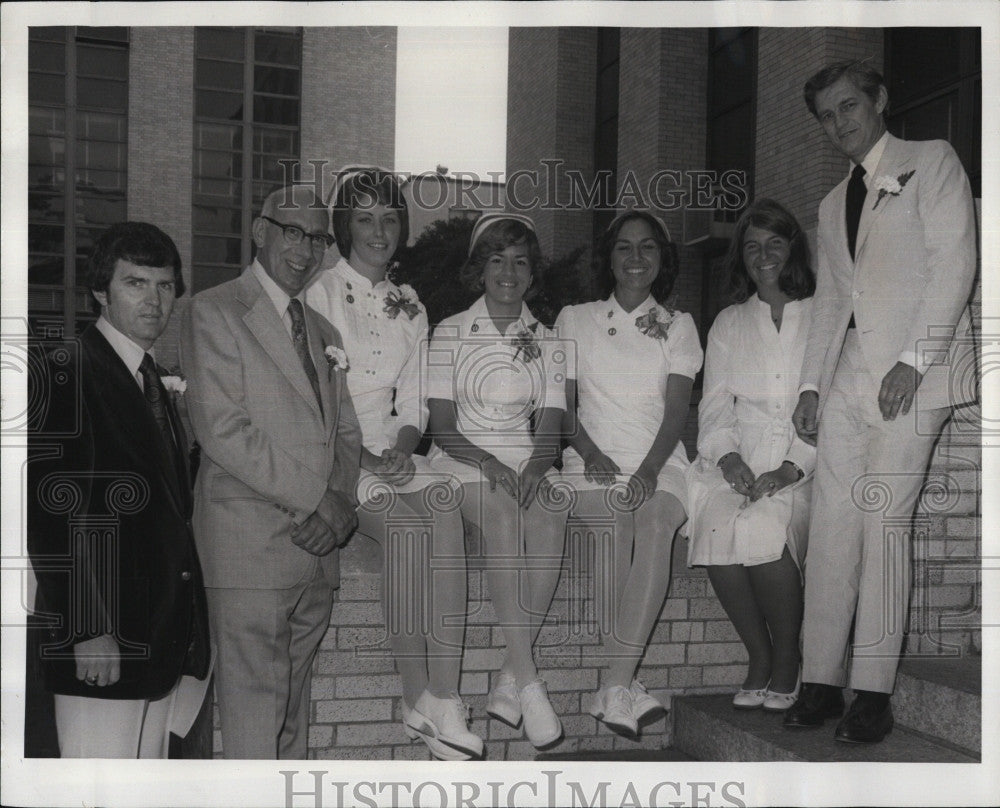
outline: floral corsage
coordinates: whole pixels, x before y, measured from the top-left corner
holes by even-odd
[[[885,175],[881,175],[875,178],[874,183],[874,188],[878,190],[877,198],[872,210],[875,210],[884,197],[889,195],[894,196],[898,196],[902,189],[913,175],[916,171],[912,170],[902,174],[895,178]]]
[[[514,358],[517,359],[519,355],[524,364],[541,356],[541,349],[535,338],[534,331],[537,326],[536,322],[530,329],[523,326],[514,336],[511,340],[511,347],[515,348]]]
[[[645,335],[658,340],[666,340],[670,326],[679,314],[672,304],[666,305],[656,305],[650,308],[647,313],[636,318],[635,323],[638,329]]]
[[[345,372],[349,370],[349,363],[345,350],[335,345],[329,345],[324,348],[324,353],[328,362],[328,382],[332,377],[333,371],[339,369]]]
[[[384,300],[384,311],[390,319],[396,319],[401,311],[407,314],[411,321],[420,311],[416,293],[409,284],[401,284],[398,293],[392,291],[388,292]]]
[[[160,380],[167,392],[175,396],[181,396],[186,392],[187,382],[179,372],[168,375],[161,376]]]

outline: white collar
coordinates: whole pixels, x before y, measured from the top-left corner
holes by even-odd
[[[152,356],[152,349],[147,351],[115,327],[102,313],[96,323],[96,327],[109,343],[116,353],[126,366],[133,377],[138,378],[139,368],[147,352]]]
[[[865,177],[866,187],[869,183],[867,178],[874,178],[876,170],[884,152],[888,139],[888,131],[886,130],[871,148],[861,163],[865,171]],[[856,164],[851,160],[851,173]]]
[[[654,296],[650,293],[645,300],[630,312],[625,311],[612,291],[606,302],[611,306],[611,312],[614,314],[620,313],[625,316],[629,316],[635,313],[643,314],[649,311],[650,308],[659,306]]]
[[[513,321],[502,335],[497,329],[486,305],[485,294],[473,303],[468,310],[474,324],[478,326],[479,332],[485,327],[490,329],[496,334],[503,337],[519,322],[525,327],[531,328],[538,321],[523,300],[519,320]]]
[[[265,292],[272,301],[280,317],[284,317],[291,297],[269,276],[256,257],[250,267]],[[295,297],[304,304],[304,291]]]
[[[345,281],[352,284],[357,284],[363,289],[374,289],[384,284],[388,285],[392,285],[387,276],[377,283],[374,283],[368,278],[359,272],[352,266],[346,258],[341,257],[331,270],[337,274]]]

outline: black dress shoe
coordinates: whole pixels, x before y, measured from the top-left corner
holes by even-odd
[[[847,713],[837,726],[834,737],[838,741],[850,743],[880,743],[892,729],[894,722],[891,706],[887,695],[881,694],[871,695],[859,692]]]
[[[790,729],[813,728],[821,726],[826,719],[838,717],[844,713],[844,702],[842,688],[825,684],[803,683],[798,699],[786,712],[783,722],[783,726]]]

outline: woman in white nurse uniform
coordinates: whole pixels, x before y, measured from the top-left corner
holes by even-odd
[[[690,469],[689,565],[705,565],[714,590],[749,652],[749,670],[733,701],[736,708],[783,711],[794,703],[798,690],[799,636],[802,617],[801,565],[805,557],[811,487],[816,450],[798,438],[792,424],[815,287],[805,237],[793,216],[776,202],[762,198],[746,210],[737,223],[727,258],[735,304],[720,313],[709,331],[702,399],[699,408],[699,457]]]
[[[570,444],[564,453],[563,478],[578,490],[573,512],[598,535],[597,558],[608,558],[613,570],[595,569],[597,609],[614,614],[612,625],[602,627],[605,670],[589,711],[617,732],[636,735],[640,719],[663,709],[634,676],[669,585],[672,540],[686,519],[685,450],[679,438],[688,413],[693,380],[701,366],[703,354],[692,317],[665,304],[676,274],[676,256],[665,225],[656,216],[635,210],[616,217],[596,247],[607,298],[562,310],[555,327],[575,360],[568,373],[564,430]],[[614,518],[613,546],[605,547],[601,539],[608,517]]]
[[[333,228],[341,258],[333,267],[324,271],[307,291],[307,302],[337,326],[345,345],[348,386],[362,431],[363,441],[358,497],[359,532],[381,543],[384,551],[383,602],[386,625],[402,681],[404,727],[411,738],[421,737],[437,758],[453,760],[481,756],[484,742],[467,728],[467,713],[458,694],[466,601],[464,537],[461,516],[447,478],[432,471],[426,458],[414,453],[428,421],[421,371],[428,333],[427,314],[412,288],[392,282],[390,266],[398,247],[406,244],[408,233],[407,204],[396,176],[382,169],[365,167],[343,170],[333,194]],[[432,564],[432,559],[447,559],[445,564]]]
[[[486,711],[515,727],[523,720],[525,734],[535,747],[552,746],[562,735],[561,723],[552,708],[531,651],[559,579],[567,512],[554,501],[550,485],[558,476],[552,466],[557,457],[563,408],[566,350],[534,316],[524,302],[525,293],[535,285],[541,257],[531,220],[520,215],[492,215],[481,218],[474,228],[462,277],[466,285],[484,293],[469,309],[441,322],[435,330],[428,358],[430,423],[437,447],[431,452],[433,468],[456,475],[463,483],[462,514],[481,531],[491,600],[503,631],[507,653],[500,671],[494,677]]]

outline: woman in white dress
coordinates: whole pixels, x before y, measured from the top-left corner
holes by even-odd
[[[464,534],[460,511],[448,479],[431,471],[427,458],[414,453],[428,420],[421,370],[428,334],[428,318],[412,287],[394,283],[390,272],[397,248],[407,243],[408,209],[396,176],[380,168],[344,169],[332,196],[334,234],[341,257],[335,266],[322,272],[307,292],[307,302],[336,325],[344,341],[348,371],[346,377],[363,436],[358,498],[359,532],[381,543],[384,557],[383,604],[387,630],[402,681],[404,729],[411,738],[422,737],[436,758],[455,760],[481,756],[484,742],[468,730],[467,712],[458,694],[466,605]]]
[[[431,455],[433,468],[456,475],[463,483],[462,514],[480,530],[491,599],[504,635],[507,653],[501,669],[494,677],[486,708],[490,714],[516,727],[523,720],[525,734],[535,747],[552,746],[562,735],[561,723],[552,708],[534,662],[532,647],[550,604],[559,577],[567,513],[551,497],[563,410],[566,354],[562,344],[534,317],[523,298],[536,283],[541,257],[532,222],[525,216],[500,214],[482,217],[474,228],[462,277],[465,284],[484,293],[469,309],[443,321],[436,327],[428,358],[430,422],[436,446]]]
[[[611,625],[602,626],[605,667],[589,712],[617,731],[635,736],[640,719],[664,709],[634,677],[668,588],[673,536],[686,520],[684,471],[689,463],[679,438],[688,414],[692,384],[702,362],[702,351],[693,319],[667,303],[677,269],[676,254],[665,225],[656,217],[641,211],[629,211],[615,218],[596,246],[607,298],[562,309],[555,327],[574,358],[567,375],[564,431],[570,443],[563,456],[563,478],[577,490],[573,513],[597,535],[597,557],[614,567],[594,569],[598,613],[614,614]],[[604,544],[609,518],[615,524],[610,546]]]
[[[783,711],[795,701],[799,682],[799,637],[802,615],[801,570],[806,548],[811,482],[816,450],[797,437],[790,418],[795,407],[815,285],[804,234],[793,216],[776,202],[764,198],[751,205],[739,219],[727,256],[735,304],[720,313],[709,331],[702,399],[699,408],[699,457],[690,469],[689,565],[705,565],[714,590],[749,652],[749,668],[742,686],[734,698],[735,708]]]

